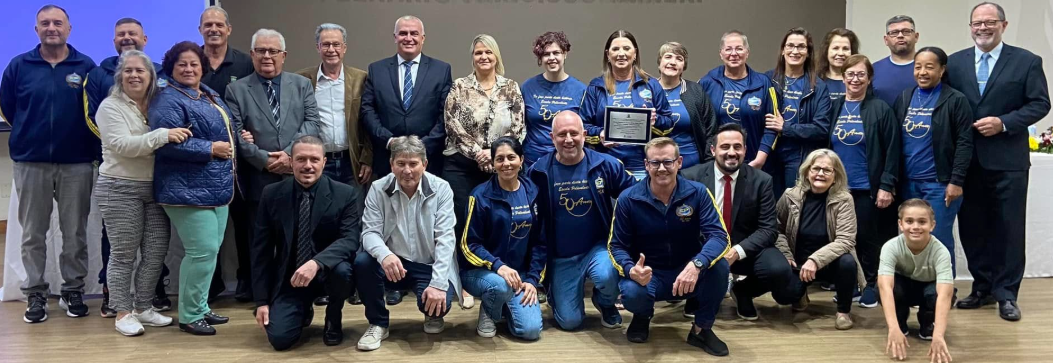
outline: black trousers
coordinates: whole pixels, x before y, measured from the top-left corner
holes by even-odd
[[[429,287],[432,276],[432,266],[409,261],[400,257],[401,262],[406,271],[406,276],[400,281],[393,283],[387,280],[380,262],[367,253],[358,253],[354,262],[356,273],[357,290],[363,303],[366,317],[370,325],[378,325],[388,329],[390,320],[390,313],[386,306],[384,295],[385,290],[392,291],[413,290],[417,298],[417,304],[418,310],[426,315],[424,299],[422,297],[424,290]],[[446,308],[438,317],[443,317],[450,311],[452,302],[460,292],[454,290],[452,282],[446,292]],[[331,301],[335,298],[331,296]]]
[[[445,163],[444,170],[442,178],[449,183],[452,191],[456,218],[455,229],[455,239],[459,241],[466,225],[466,217],[469,197],[473,189],[477,186],[489,180],[491,174],[484,172],[480,170],[477,162],[458,153],[447,157]]]
[[[907,322],[911,306],[918,306],[919,310],[917,316],[921,327],[925,327],[934,322],[935,316],[935,308],[937,300],[936,281],[926,282],[918,281],[896,273],[893,291],[895,303],[897,319],[900,330],[904,332],[908,331]]]
[[[799,275],[794,272],[784,255],[776,247],[767,247],[755,255],[751,255],[733,264],[730,269],[731,273],[747,277],[736,284],[736,290],[741,291],[752,299],[770,291],[774,300],[778,303],[784,305],[789,305],[800,299],[802,289]]]
[[[959,215],[959,235],[968,260],[968,267],[974,279],[972,291],[990,293],[997,301],[1016,300],[1025,268],[1025,232],[1027,195],[1029,171],[997,171],[987,170],[974,163],[969,169],[963,189],[969,192],[965,195]]]
[[[266,328],[267,337],[274,350],[285,350],[290,348],[299,341],[304,327],[311,323],[307,320],[309,311],[313,310],[313,301],[317,296],[328,295],[331,299],[326,309],[326,320],[338,322],[342,319],[342,310],[344,302],[351,294],[352,268],[352,261],[343,261],[332,269],[316,276],[309,286],[301,288],[291,287],[290,277],[286,277],[279,292],[269,306],[269,324]]]
[[[853,296],[857,289],[857,264],[850,254],[843,254],[826,266],[817,271],[815,281],[830,281],[835,283],[835,294],[837,298],[837,311],[840,313],[850,313]],[[812,283],[802,283],[797,296],[802,296],[807,293],[807,289]],[[808,260],[806,256],[799,256],[796,261],[798,266],[802,266]],[[799,269],[794,269],[795,274],[799,274]]]
[[[857,220],[856,251],[868,286],[875,286],[880,257],[880,251],[885,242],[896,236],[898,232],[896,208],[894,204],[881,210],[876,205],[876,200],[872,198],[870,190],[852,190],[851,194],[853,198]]]

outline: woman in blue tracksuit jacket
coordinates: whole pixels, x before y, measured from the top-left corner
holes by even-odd
[[[469,198],[465,231],[458,245],[463,287],[472,295],[482,297],[477,332],[482,337],[493,337],[496,333],[495,319],[500,319],[506,309],[509,313],[507,324],[512,335],[525,340],[539,340],[542,324],[542,317],[536,290],[543,277],[546,263],[546,249],[540,238],[540,227],[537,222],[535,205],[538,194],[537,187],[520,173],[524,162],[523,146],[513,137],[502,137],[495,141],[489,149],[496,174],[487,182],[476,187]]]
[[[587,137],[586,142],[593,145],[603,144],[600,138],[605,124],[605,108],[609,106],[621,107],[652,108],[656,111],[652,116],[652,131],[657,130],[663,133],[672,130],[672,112],[664,91],[657,79],[652,77],[641,69],[637,43],[633,34],[623,30],[618,30],[611,34],[605,46],[604,74],[590,81],[583,100],[580,113],[584,123]],[[644,164],[644,149],[642,145],[615,145],[605,149],[607,153],[622,161],[626,168],[638,181],[646,175]]]
[[[761,73],[753,71],[746,63],[749,56],[749,47],[745,34],[735,31],[723,34],[719,53],[724,64],[708,72],[699,82],[716,109],[718,124],[738,123],[746,130],[746,156],[744,161],[758,169],[765,163],[775,144],[778,136],[777,132],[766,127],[765,115],[778,113],[776,90],[770,78]]]
[[[819,80],[815,71],[813,61],[814,45],[810,33],[803,28],[797,27],[789,30],[784,37],[780,46],[780,54],[775,68],[765,73],[772,81],[778,91],[781,113],[784,123],[776,131],[781,133],[773,154],[765,164],[764,170],[773,176],[773,188],[777,201],[786,189],[794,186],[798,176],[798,170],[803,160],[810,152],[828,145],[830,101],[825,83]]]

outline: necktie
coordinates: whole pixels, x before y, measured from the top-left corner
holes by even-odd
[[[273,86],[273,82],[269,80],[265,82],[268,100],[272,113],[275,122],[278,123],[279,121],[280,106],[278,98],[275,90]]]
[[[724,183],[723,190],[723,195],[722,216],[725,227],[730,234],[732,227],[732,178],[728,175],[724,175],[723,179]]]
[[[311,235],[311,197],[309,193],[304,191],[300,201],[299,210],[298,226],[297,249],[297,267],[301,266],[312,258],[315,254],[313,241]]]
[[[988,80],[989,76],[989,65],[990,53],[983,53],[981,56],[980,63],[977,72],[977,78],[979,87],[979,91],[982,96],[984,92],[986,84]]]
[[[403,63],[404,71],[403,94],[403,109],[406,110],[409,108],[412,96],[413,82],[412,78],[411,69],[413,62],[411,61],[406,61]]]

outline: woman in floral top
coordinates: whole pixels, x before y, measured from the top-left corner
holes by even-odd
[[[454,80],[445,104],[445,125],[447,135],[443,178],[448,181],[453,191],[456,219],[455,233],[458,239],[463,231],[468,197],[476,186],[487,181],[493,174],[489,145],[501,136],[510,136],[522,141],[525,135],[524,110],[524,100],[517,82],[504,77],[504,66],[497,43],[490,35],[481,34],[474,38],[471,50],[473,65],[473,74]]]

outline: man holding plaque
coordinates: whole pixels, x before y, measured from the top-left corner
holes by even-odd
[[[611,262],[604,244],[608,237],[614,199],[636,182],[619,161],[608,155],[584,148],[586,135],[581,118],[574,111],[560,111],[553,120],[551,137],[556,151],[540,158],[527,174],[538,188],[536,215],[550,256],[547,270],[551,277],[549,281],[549,300],[557,323],[562,330],[575,330],[581,326],[585,316],[583,299],[585,278],[591,279],[595,286],[592,296],[592,303],[601,314],[602,326],[613,329],[621,327],[621,317],[614,304],[618,294],[618,274]]]

